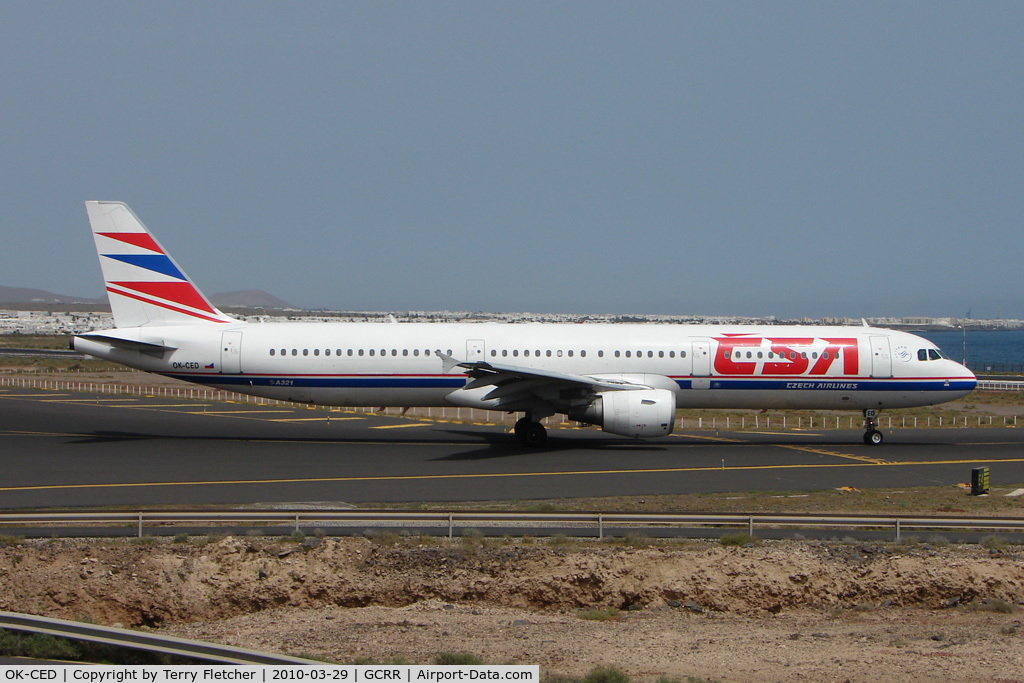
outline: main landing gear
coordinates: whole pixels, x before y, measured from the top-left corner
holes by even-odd
[[[866,409],[863,411],[864,417],[864,423],[865,433],[863,437],[865,444],[870,445],[881,445],[884,439],[883,433],[877,429],[878,425],[878,410],[872,409]]]
[[[517,439],[525,445],[532,447],[537,447],[541,446],[546,442],[547,434],[545,427],[540,422],[534,422],[532,416],[528,413],[526,416],[518,420],[514,426],[514,433]]]

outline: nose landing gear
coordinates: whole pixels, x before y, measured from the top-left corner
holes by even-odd
[[[863,412],[865,433],[863,437],[865,444],[870,445],[879,445],[883,443],[884,438],[882,432],[877,429],[878,425],[878,415],[879,411],[875,409],[865,409]]]

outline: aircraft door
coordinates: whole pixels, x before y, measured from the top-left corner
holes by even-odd
[[[466,362],[483,361],[485,358],[485,344],[483,340],[476,339],[466,340]]]
[[[697,377],[711,377],[711,368],[710,341],[694,341],[692,344],[692,376]]]
[[[240,355],[240,350],[242,338],[242,331],[230,331],[222,333],[220,368],[221,374],[240,374],[241,370]]]
[[[893,376],[892,369],[892,362],[890,344],[889,338],[884,336],[871,336],[870,340],[872,355],[872,369],[871,376],[877,378],[888,378]]]

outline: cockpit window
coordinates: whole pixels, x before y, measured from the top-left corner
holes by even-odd
[[[937,360],[943,357],[939,351],[935,349],[929,349],[929,360]]]
[[[917,353],[917,357],[919,361],[928,361],[928,349],[919,349]]]
[[[917,353],[918,360],[922,361],[937,360],[945,358],[945,356],[937,349],[919,349]]]

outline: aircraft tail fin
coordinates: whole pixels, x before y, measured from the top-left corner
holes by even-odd
[[[115,324],[119,328],[127,327],[238,322],[216,308],[166,252],[125,203],[107,201],[85,201],[86,207]]]

